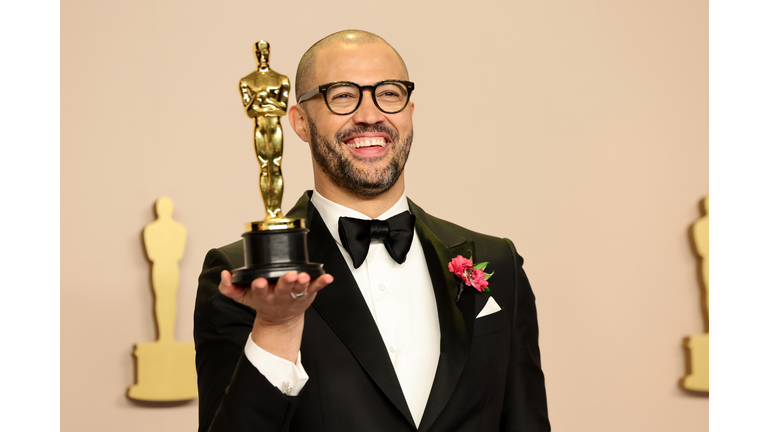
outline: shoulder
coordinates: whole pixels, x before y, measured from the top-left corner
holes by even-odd
[[[219,271],[224,270],[231,270],[244,265],[244,258],[243,241],[239,240],[227,245],[209,250],[204,260],[203,267],[203,271],[211,269],[215,269]]]
[[[442,241],[449,247],[467,241],[473,242],[478,249],[482,249],[488,252],[497,253],[504,255],[511,253],[517,255],[514,245],[509,239],[499,237],[485,234],[471,230],[449,221],[439,218],[427,213],[409,199],[409,205],[412,212],[421,221]]]
[[[233,261],[238,261],[243,259],[243,240],[241,239],[216,249],[222,254],[228,257]]]

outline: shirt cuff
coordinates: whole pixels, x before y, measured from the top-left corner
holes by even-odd
[[[257,368],[262,375],[283,393],[290,396],[297,396],[308,380],[308,376],[301,363],[301,354],[299,351],[296,364],[282,358],[274,355],[266,351],[254,343],[249,333],[244,351],[247,358],[253,366]]]

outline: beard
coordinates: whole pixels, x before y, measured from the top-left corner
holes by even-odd
[[[314,159],[326,176],[336,185],[358,196],[365,197],[373,197],[381,194],[389,190],[401,176],[408,158],[413,137],[413,129],[401,140],[399,133],[393,128],[382,124],[364,125],[359,125],[337,132],[332,141],[320,134],[312,120],[307,117],[310,135],[310,148]],[[391,140],[389,153],[376,158],[360,158],[345,149],[346,145],[344,141],[353,135],[367,132],[376,132],[387,133]],[[391,158],[385,166],[379,167],[379,163],[387,157]]]

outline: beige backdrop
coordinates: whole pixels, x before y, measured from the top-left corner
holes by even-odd
[[[154,218],[153,202],[166,194],[176,203],[175,219],[186,226],[189,238],[181,268],[176,339],[191,342],[196,279],[206,250],[238,239],[246,222],[263,217],[252,145],[252,122],[243,112],[236,87],[239,78],[254,70],[253,43],[262,38],[272,43],[272,68],[293,78],[301,53],[319,38],[343,28],[362,28],[383,36],[401,52],[415,84],[415,140],[407,171],[407,194],[429,212],[482,232],[512,238],[526,260],[525,267],[536,293],[551,422],[557,431],[708,431],[708,398],[685,393],[676,384],[684,372],[682,337],[704,331],[694,257],[688,238],[688,227],[699,215],[699,201],[708,191],[708,3],[690,0],[577,0],[501,1],[279,2],[243,1],[116,1],[72,0],[61,4],[61,431],[142,431],[197,430],[197,401],[161,407],[130,402],[124,394],[133,381],[132,344],[155,339],[148,263],[142,251],[141,229]],[[285,121],[286,207],[312,186],[309,151]]]

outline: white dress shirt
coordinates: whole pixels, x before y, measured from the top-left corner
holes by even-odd
[[[312,196],[312,202],[328,228],[358,285],[385,344],[415,423],[419,425],[433,382],[440,354],[440,336],[438,316],[434,294],[422,246],[418,237],[414,235],[412,245],[403,264],[399,265],[390,257],[383,243],[375,240],[371,243],[367,258],[359,268],[354,269],[351,257],[341,244],[338,232],[338,218],[343,216],[361,219],[371,219],[363,214],[330,201],[315,191]],[[297,395],[308,379],[300,361],[300,354],[296,365],[260,349],[249,336],[245,349],[246,358],[274,385],[286,394]],[[408,210],[407,200],[404,194],[394,206],[376,218],[383,220]]]

